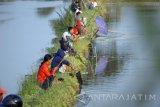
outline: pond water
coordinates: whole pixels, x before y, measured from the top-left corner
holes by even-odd
[[[112,21],[109,25],[110,25],[110,33],[105,37],[98,37],[94,42],[94,44],[98,58],[92,63],[93,67],[96,71],[91,73],[85,78],[84,83],[82,87],[82,92],[89,96],[90,101],[78,99],[78,101],[75,107],[83,107],[81,106],[88,107],[158,107],[160,104],[160,94],[159,92],[160,88],[159,79],[160,69],[159,65],[160,63],[160,25],[160,3],[129,3],[107,4],[110,6],[110,10]],[[84,102],[87,101],[87,103]]]
[[[59,18],[56,12],[57,11],[59,11],[65,7],[68,7],[70,3],[69,2],[59,1],[40,1],[14,1],[12,2],[0,2],[0,60],[0,87],[2,87],[8,91],[10,93],[17,93],[22,81],[26,74],[31,74],[32,70],[34,70],[38,60],[39,59],[46,53],[45,48],[51,46],[51,39],[55,37],[54,35],[54,31],[51,26],[49,21],[54,19]]]

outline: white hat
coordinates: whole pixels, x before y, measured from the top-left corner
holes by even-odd
[[[64,32],[62,36],[62,38],[66,41],[67,41],[67,37],[69,37],[70,39],[71,35],[71,34],[67,32]]]

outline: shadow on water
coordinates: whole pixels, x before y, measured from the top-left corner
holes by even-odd
[[[51,12],[53,12],[55,8],[53,7],[48,7],[44,8],[38,8],[37,10],[37,14],[42,17],[48,16],[49,15],[53,13]]]
[[[0,20],[0,24],[4,24],[6,22],[13,20],[15,18],[10,18],[6,19],[2,19]]]

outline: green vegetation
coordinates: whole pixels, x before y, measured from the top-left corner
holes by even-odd
[[[24,107],[66,107],[71,106],[74,102],[76,98],[77,92],[79,89],[78,84],[76,78],[77,77],[71,78],[69,75],[65,74],[58,74],[57,77],[62,77],[66,80],[62,83],[58,83],[54,82],[52,87],[46,91],[41,89],[37,84],[36,75],[35,73],[34,75],[28,78],[24,81],[22,91],[19,92],[23,99],[24,103]]]
[[[24,107],[69,107],[73,106],[75,101],[76,101],[76,97],[79,90],[79,85],[78,85],[76,77],[72,78],[66,74],[57,74],[56,78],[60,77],[64,77],[65,81],[59,84],[55,83],[53,85],[49,90],[45,91],[40,88],[37,84],[36,77],[36,75],[37,70],[35,70],[36,72],[33,73],[33,76],[26,78],[24,82],[23,81],[23,86],[20,92],[18,93],[22,96],[24,103]],[[74,72],[80,71],[82,72],[86,72],[88,63],[87,57],[88,51],[88,45],[91,41],[90,42],[90,37],[94,34],[96,30],[95,21],[96,16],[101,16],[106,17],[107,10],[105,4],[103,4],[105,0],[98,0],[98,4],[102,6],[97,8],[93,10],[84,9],[82,15],[86,17],[88,22],[87,27],[87,32],[84,38],[80,38],[76,43],[75,41],[73,48],[77,51],[78,55],[76,56],[66,56],[65,60],[66,59],[69,60],[75,67],[76,68]],[[68,26],[73,26],[74,22],[74,14],[67,9],[64,9],[66,13],[65,14],[59,13],[58,13],[60,17],[58,20],[51,21],[51,25],[55,31],[57,36],[51,42],[55,45],[47,50],[49,54],[55,53],[59,47],[59,41],[63,32],[66,31]]]

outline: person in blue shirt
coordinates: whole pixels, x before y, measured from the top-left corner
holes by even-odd
[[[0,107],[3,107],[2,103],[3,97],[4,94],[8,94],[7,93],[4,89],[0,88]]]
[[[56,53],[53,59],[52,58],[51,66],[51,70],[53,70],[57,67],[60,68],[63,64],[66,65],[68,66],[66,67],[71,67],[72,70],[74,70],[74,68],[72,64],[70,64],[70,62],[64,59],[65,53],[63,49],[59,49]]]

